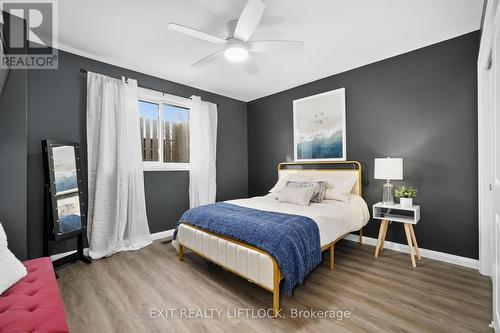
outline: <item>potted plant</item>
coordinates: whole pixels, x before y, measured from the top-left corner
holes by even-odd
[[[400,200],[400,205],[403,207],[411,207],[413,204],[413,200],[417,195],[417,189],[413,187],[409,187],[401,186],[395,189],[395,196],[399,198]]]

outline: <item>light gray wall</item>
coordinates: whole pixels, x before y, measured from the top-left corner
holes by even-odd
[[[424,248],[478,259],[477,181],[477,80],[476,66],[479,40],[479,32],[474,32],[453,39],[310,83],[250,102],[248,109],[249,195],[260,195],[266,193],[277,180],[276,166],[279,162],[293,160],[293,141],[292,100],[343,87],[346,91],[347,123],[347,158],[361,161],[364,168],[364,176],[369,182],[369,186],[364,188],[364,196],[370,207],[381,199],[383,181],[373,180],[373,158],[391,156],[404,158],[404,181],[393,183],[417,186],[421,193],[415,202],[421,205],[422,219],[415,229],[419,245]],[[388,229],[387,240],[406,243],[402,225],[394,224]],[[367,236],[377,237],[379,223],[371,220],[365,230]]]
[[[80,67],[114,77],[124,76],[137,79],[139,86],[183,96],[199,95],[204,100],[219,104],[218,111],[217,170],[217,201],[247,196],[247,126],[246,103],[183,85],[139,73],[65,52],[59,52],[59,70],[31,70],[28,74],[28,202],[29,256],[34,257],[41,255],[42,246],[43,170],[40,141],[47,138],[76,142],[80,142],[84,154],[82,162],[86,172],[86,75],[79,72]],[[148,218],[151,232],[157,232],[174,228],[182,213],[189,208],[188,192],[189,180],[187,171],[170,171],[160,172],[145,172],[145,187]]]

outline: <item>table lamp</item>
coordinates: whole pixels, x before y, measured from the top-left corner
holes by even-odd
[[[403,180],[403,158],[392,158],[388,157],[386,158],[375,158],[374,177],[376,179],[382,179],[387,180],[383,187],[383,203],[388,204],[394,204],[393,187],[389,180]]]

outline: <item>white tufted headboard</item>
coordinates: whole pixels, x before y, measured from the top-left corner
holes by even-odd
[[[332,182],[347,178],[356,177],[357,181],[353,187],[352,193],[362,196],[362,167],[360,162],[356,161],[331,161],[327,162],[283,162],[278,165],[278,176],[280,178],[287,174],[301,174],[305,173],[314,180],[321,181],[327,181],[331,180]]]

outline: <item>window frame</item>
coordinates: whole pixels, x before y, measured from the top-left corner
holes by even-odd
[[[164,112],[164,104],[167,104],[191,110],[192,103],[191,99],[164,93],[157,91],[144,88],[139,88],[138,103],[141,101],[157,104],[159,109],[158,126],[157,130],[159,143],[158,146],[158,161],[143,161],[143,171],[188,171],[190,168],[190,163],[180,163],[164,162],[163,149],[164,151],[163,142],[163,131],[161,127],[163,124]]]

